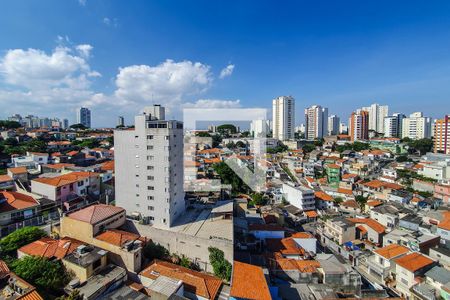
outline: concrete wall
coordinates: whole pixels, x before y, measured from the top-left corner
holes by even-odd
[[[160,229],[147,225],[143,225],[132,222],[128,222],[127,225],[130,229],[132,228],[140,235],[150,238],[154,243],[158,243],[168,249],[170,253],[176,253],[179,255],[185,255],[194,262],[198,263],[200,268],[208,272],[213,272],[212,267],[209,262],[209,254],[208,247],[215,247],[223,251],[226,259],[231,263],[233,260],[233,242],[216,239],[207,239],[193,236],[178,232]]]

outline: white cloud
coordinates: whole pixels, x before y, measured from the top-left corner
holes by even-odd
[[[81,6],[85,6],[87,1],[88,0],[78,0],[78,2]]]
[[[87,58],[89,58],[90,54],[93,48],[91,45],[87,44],[81,44],[76,46],[76,49],[82,57]]]
[[[221,80],[222,79],[231,75],[232,75],[233,71],[234,71],[235,65],[231,64],[227,65],[225,68],[224,67],[221,71],[219,76]]]
[[[168,60],[156,66],[140,65],[136,65],[120,68],[115,82],[117,87],[115,94],[117,98],[121,99],[123,103],[133,103],[143,105],[154,102],[157,102],[165,105],[170,109],[180,104],[183,98],[201,93],[209,87],[213,79],[208,65],[197,62],[186,61],[176,62],[172,60]]]
[[[113,19],[106,17],[104,17],[102,21],[105,25],[113,27],[118,27],[119,23],[118,24],[118,19],[116,18],[111,18]]]
[[[239,108],[241,107],[240,100],[229,100],[209,99],[200,99],[193,103],[189,102],[184,105],[185,108]]]

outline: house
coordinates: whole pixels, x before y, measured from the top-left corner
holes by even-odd
[[[450,279],[450,271],[442,267],[438,266],[434,266],[434,267],[425,273],[425,281],[423,281],[418,284],[413,286],[411,290],[414,298],[423,299],[448,299],[449,292],[444,289],[449,287]]]
[[[445,245],[448,249],[450,246],[450,211],[446,211],[442,212],[444,218],[443,219],[438,225],[437,227],[436,234],[440,236],[441,238],[441,243]]]
[[[148,288],[162,276],[173,280],[182,282],[182,289],[177,289],[176,294],[179,296],[183,296],[190,299],[209,299],[213,300],[216,299],[222,285],[222,280],[213,276],[176,265],[165,261],[156,260],[138,274],[139,278],[144,287]]]
[[[330,208],[334,206],[335,203],[333,197],[326,193],[322,191],[318,191],[314,192],[316,204],[317,209],[321,209],[325,210]]]
[[[315,260],[309,259],[304,259],[277,258],[270,262],[270,272],[275,276],[283,280],[297,283],[316,284],[320,282],[321,276],[319,269],[321,266],[319,262]]]
[[[353,199],[350,199],[343,202],[339,205],[339,210],[349,213],[360,213],[361,211],[359,204]]]
[[[394,260],[403,256],[410,252],[409,248],[396,244],[392,244],[373,251],[373,255],[368,258],[367,261],[368,273],[380,280],[380,282],[385,283],[390,279],[395,278],[395,265]]]
[[[268,285],[265,276],[261,267],[235,261],[233,267],[233,271],[231,283],[230,299],[235,300],[242,300],[246,299],[251,300],[268,300],[272,299]]]
[[[62,262],[67,269],[74,273],[81,283],[85,282],[95,274],[107,266],[107,256],[108,252],[98,247],[90,245],[79,245],[75,250],[65,256],[62,260]]]
[[[250,233],[254,235],[257,239],[264,240],[269,238],[273,239],[273,238],[277,239],[284,238],[285,236],[285,229],[282,227],[278,225],[268,224],[249,224],[248,228],[249,232]]]
[[[0,299],[11,300],[43,300],[42,296],[37,292],[36,288],[18,276],[14,273],[10,271],[7,265],[4,261],[0,260]]]
[[[108,255],[110,260],[119,266],[124,267],[131,272],[138,272],[141,268],[143,248],[146,240],[141,238],[139,235],[116,229],[125,224],[125,209],[119,207],[101,204],[89,206],[78,211],[68,214],[61,219],[61,235],[71,237],[84,242],[88,244],[96,246],[109,251]]]
[[[7,175],[11,177],[14,180],[19,180],[23,182],[29,181],[28,180],[28,172],[26,167],[16,167],[12,168],[8,168],[7,171]]]
[[[418,283],[419,277],[423,277],[426,272],[432,268],[436,264],[433,260],[426,256],[417,252],[406,255],[394,260],[396,267],[396,290],[400,293],[402,297],[410,297],[411,295],[410,288]]]
[[[436,246],[438,247],[430,248],[429,251],[429,257],[436,261],[440,264],[444,266],[448,269],[450,269],[450,249],[446,248],[442,246]]]
[[[16,226],[11,226],[14,228],[9,228],[9,225],[20,223],[33,217],[36,216],[39,210],[40,204],[37,200],[30,196],[22,193],[10,191],[0,191],[0,220],[1,236],[6,236],[12,231],[16,229]]]
[[[442,200],[443,203],[449,204],[450,202],[450,185],[439,184],[435,184],[434,187],[434,197]]]
[[[83,245],[83,242],[70,238],[63,238],[59,240],[48,237],[44,237],[21,247],[17,251],[17,255],[19,259],[25,256],[35,256],[44,257],[51,260],[60,260],[71,253],[76,250],[78,246]]]
[[[328,219],[324,224],[324,228],[323,232],[326,237],[336,242],[340,245],[344,244],[346,242],[355,240],[356,230],[355,223],[352,222],[342,217],[335,217],[337,218]]]
[[[0,175],[0,190],[11,190],[15,188],[15,183],[12,177],[8,175]]]
[[[440,240],[439,236],[434,235],[430,234],[425,234],[421,232],[417,232],[404,229],[397,229],[397,228],[383,236],[383,245],[398,244],[407,247],[412,251],[419,251],[426,254],[429,252],[429,249],[438,245]]]
[[[384,226],[388,228],[394,228],[398,223],[400,218],[405,217],[408,213],[412,213],[412,211],[397,203],[387,203],[383,205],[381,201],[380,204],[375,207],[372,207],[369,212],[370,214],[370,218],[375,220]]]
[[[315,195],[314,190],[308,188],[301,185],[299,186],[295,186],[291,184],[283,183],[282,190],[286,200],[292,205],[304,211],[309,210],[315,210]]]
[[[96,196],[100,195],[100,176],[98,173],[90,172],[72,172],[53,177],[41,177],[31,180],[31,188],[34,193],[51,200],[55,201],[59,203],[63,202],[67,202],[76,198],[89,195]]]
[[[367,240],[377,245],[381,245],[384,239],[382,239],[386,229],[386,227],[374,220],[370,218],[349,218],[348,220],[356,224],[358,224],[356,228],[357,229],[356,234],[356,238],[363,240]]]

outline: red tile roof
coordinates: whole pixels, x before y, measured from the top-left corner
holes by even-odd
[[[276,253],[280,253],[283,255],[304,255],[305,253],[304,249],[297,244],[293,238],[294,237],[287,237],[289,238],[277,239],[266,239],[267,249],[271,252]]]
[[[353,195],[353,191],[350,189],[338,188],[337,192],[341,194],[352,195]]]
[[[370,207],[375,207],[383,204],[383,202],[376,200],[371,200],[367,202],[367,205]]]
[[[73,172],[69,173],[54,177],[42,177],[34,179],[33,180],[33,181],[53,186],[58,187],[66,185],[77,182],[82,179],[89,177],[98,175],[98,173],[92,172]]]
[[[315,194],[315,197],[323,201],[334,201],[333,197],[326,193],[322,191],[317,191],[313,194]]]
[[[121,230],[114,229],[110,229],[108,230],[107,230],[95,237],[98,240],[100,240],[116,246],[123,246],[126,242],[130,241],[134,241],[140,239],[140,235],[125,231]]]
[[[47,164],[42,166],[53,169],[62,169],[66,167],[74,167],[75,165],[76,164],[64,163],[58,163],[54,164]]]
[[[403,254],[409,253],[409,249],[401,245],[396,244],[392,244],[387,246],[386,246],[376,250],[374,252],[383,257],[387,259],[390,259],[395,258]]]
[[[272,299],[264,274],[261,267],[256,266],[236,261],[235,260],[233,270],[232,283],[230,292],[230,296],[236,298],[256,300],[268,300]]]
[[[450,211],[447,211],[443,212],[444,219],[438,224],[438,227],[445,230],[450,231]]]
[[[12,179],[9,175],[0,175],[0,183],[5,182],[13,181],[13,177]]]
[[[6,212],[14,210],[20,210],[29,208],[34,207],[39,205],[39,202],[32,197],[18,192],[0,191],[0,200],[3,199],[6,201],[0,202],[0,212]]]
[[[108,161],[103,163],[101,167],[101,170],[104,171],[113,171],[114,173],[115,169],[115,163],[113,159],[112,161]]]
[[[45,257],[51,259],[61,259],[75,251],[77,247],[84,244],[83,242],[67,237],[58,240],[47,237],[44,237],[40,239],[24,246],[17,250],[27,255]]]
[[[354,223],[360,224],[364,224],[366,225],[378,233],[382,233],[385,232],[386,227],[374,220],[369,218],[348,218],[348,220]]]
[[[20,174],[27,173],[27,171],[26,167],[14,167],[12,168],[8,168],[7,170],[11,172],[13,174]]]
[[[351,199],[346,201],[345,201],[341,203],[341,206],[345,207],[356,208],[360,208],[358,203],[355,200]]]
[[[434,263],[435,262],[431,259],[417,252],[416,252],[409,254],[395,260],[396,264],[410,271],[411,272],[415,272],[418,270],[422,269],[422,268]]]
[[[314,273],[318,271],[317,269],[321,267],[320,263],[318,261],[314,260],[300,260],[284,258],[280,258],[276,259],[276,265],[277,269],[278,269],[286,271],[290,271],[295,270],[302,273]]]
[[[69,214],[67,217],[80,221],[92,224],[95,224],[125,211],[123,208],[110,205],[101,204],[97,204],[82,209],[73,213]]]
[[[313,218],[318,217],[318,213],[315,211],[306,211],[305,213],[308,218]]]
[[[155,279],[161,275],[171,278],[183,281],[184,286],[186,291],[205,298],[208,299],[215,299],[222,284],[222,280],[216,277],[176,265],[165,261],[155,260],[152,264],[139,273],[140,276],[143,276],[148,278]]]

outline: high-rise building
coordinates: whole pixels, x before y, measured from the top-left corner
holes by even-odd
[[[363,111],[367,111],[369,114],[369,130],[373,130],[379,133],[384,133],[384,118],[388,116],[389,110],[388,106],[386,104],[385,106],[375,103],[367,107],[363,107],[362,109]]]
[[[270,121],[268,120],[253,120],[250,125],[250,132],[254,137],[265,138],[270,131]]]
[[[119,116],[118,119],[117,126],[120,127],[124,127],[124,118],[123,116]]]
[[[430,138],[431,136],[431,128],[432,122],[430,117],[424,117],[422,112],[416,112],[412,114],[407,118],[404,118],[402,122],[402,138],[407,137],[411,139],[415,139]]]
[[[384,122],[384,136],[387,137],[401,137],[402,131],[402,124],[403,120],[406,116],[404,114],[396,113],[391,116],[389,116],[385,117]]]
[[[68,129],[69,127],[69,120],[67,119],[63,119],[62,125],[63,123],[62,128],[64,129]]]
[[[335,115],[332,115],[328,117],[328,135],[336,135],[340,133],[340,119],[339,117]]]
[[[273,137],[280,140],[286,140],[294,138],[295,111],[295,99],[291,96],[281,96],[273,99]]]
[[[90,128],[91,126],[91,112],[88,108],[82,107],[78,109],[77,110],[77,114],[76,119],[78,124],[82,124],[83,125],[87,128]]]
[[[305,124],[301,123],[303,124],[299,124],[301,125],[295,127],[295,132],[301,134],[305,134],[305,130],[306,130]]]
[[[116,201],[117,205],[126,209],[128,215],[139,219],[146,223],[162,227],[170,227],[176,218],[180,216],[185,210],[183,183],[184,172],[183,167],[183,123],[175,120],[165,120],[164,106],[155,105],[151,107],[146,107],[141,114],[135,117],[135,130],[115,130],[114,134],[115,146],[115,181]]]
[[[450,154],[450,116],[446,115],[443,119],[439,119],[435,121],[434,132],[434,151],[435,153],[439,153]]]
[[[313,105],[305,110],[305,118],[306,126],[305,124],[306,139],[311,140],[318,139],[322,138],[328,134],[328,108],[323,108],[319,105]]]
[[[366,140],[368,139],[369,135],[368,136],[369,124],[368,126],[369,120],[369,112],[362,110],[356,110],[358,111],[352,113],[350,118],[349,121],[349,134],[351,138],[351,141]]]
[[[339,133],[342,134],[348,134],[348,126],[344,123],[341,122],[339,125]]]

